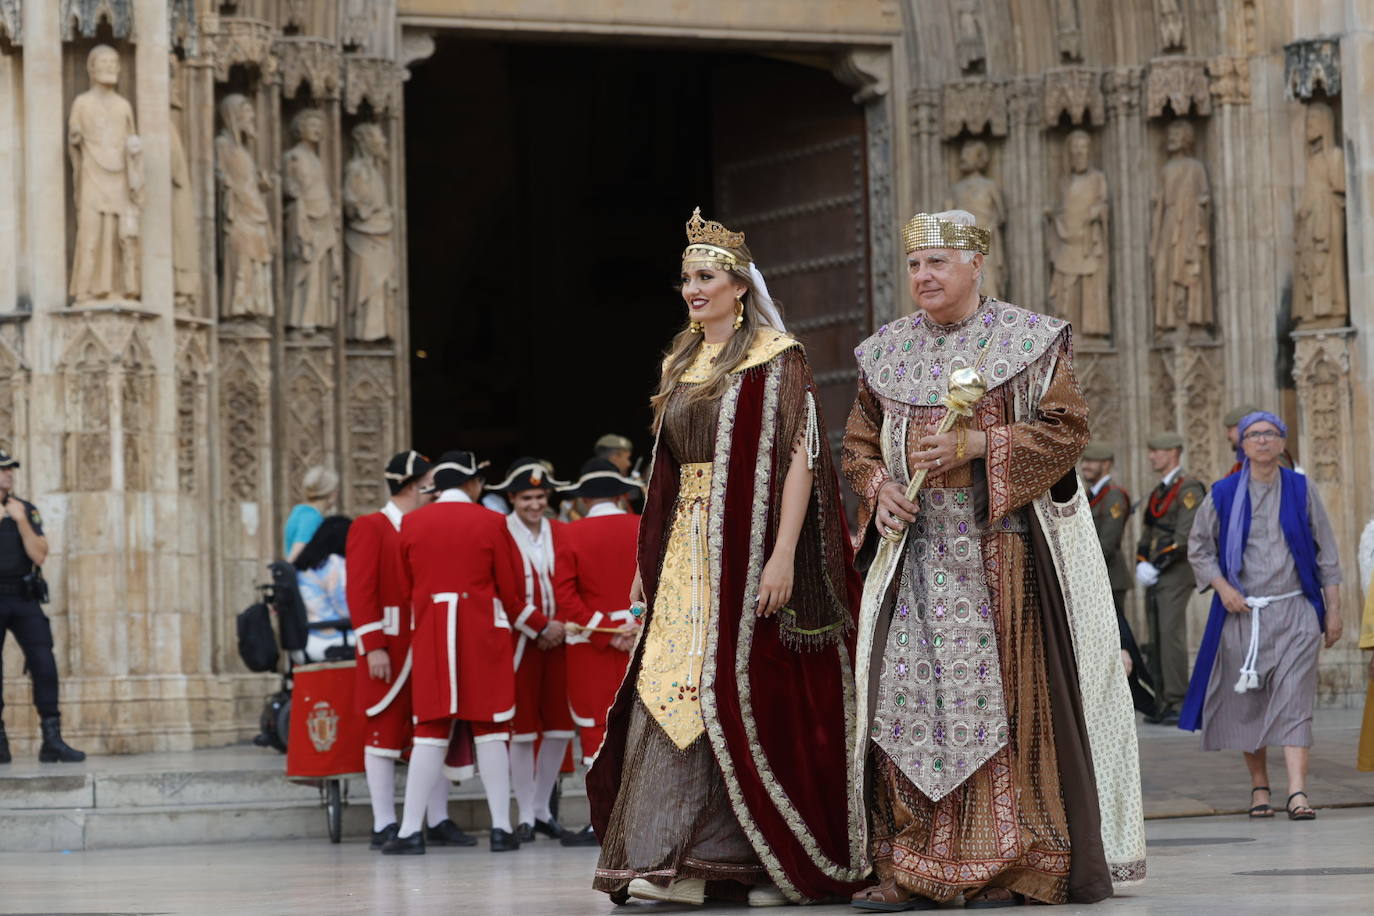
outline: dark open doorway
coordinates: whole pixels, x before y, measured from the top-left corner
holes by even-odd
[[[648,399],[657,380],[662,348],[685,318],[675,287],[685,221],[695,207],[749,233],[751,246],[810,351],[818,373],[841,365],[868,322],[862,114],[827,70],[764,58],[655,48],[498,43],[450,37],[406,84],[406,159],[414,445],[432,456],[452,447],[472,448],[500,469],[518,455],[552,458],[562,477],[573,477],[603,432],[628,434],[643,456],[650,446]],[[822,394],[832,430],[841,427],[853,381],[837,376]],[[846,248],[837,258],[833,239]]]

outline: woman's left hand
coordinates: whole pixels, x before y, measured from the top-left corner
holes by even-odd
[[[1325,640],[1325,647],[1329,649],[1341,638],[1343,631],[1343,621],[1338,611],[1334,612],[1329,608],[1326,617]]]
[[[794,560],[790,551],[775,550],[762,571],[760,581],[757,614],[761,617],[768,617],[780,610],[790,599],[792,593],[794,580]]]
[[[965,453],[962,458],[957,457],[959,431],[922,437],[918,442],[918,451],[912,454],[911,468],[914,470],[923,468],[935,473],[943,473],[967,464],[976,458],[984,458],[986,451],[986,433],[979,430],[969,429],[962,434],[966,437],[965,446]]]

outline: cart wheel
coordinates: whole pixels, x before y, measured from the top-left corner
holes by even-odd
[[[290,697],[282,704],[277,713],[277,728],[280,744],[279,751],[286,752],[290,734],[291,702]]]
[[[329,837],[331,842],[337,844],[341,842],[342,834],[342,802],[340,780],[336,779],[325,780],[324,791],[324,799]]]

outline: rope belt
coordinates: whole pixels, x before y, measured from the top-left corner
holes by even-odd
[[[1252,689],[1256,689],[1260,686],[1257,668],[1259,649],[1260,611],[1276,602],[1302,596],[1301,589],[1281,595],[1274,596],[1246,597],[1245,602],[1251,610],[1251,628],[1249,648],[1244,662],[1240,670],[1240,676],[1234,687],[1235,692],[1242,694]]]

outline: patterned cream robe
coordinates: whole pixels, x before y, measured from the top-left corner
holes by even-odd
[[[920,312],[884,327],[858,348],[860,390],[846,429],[844,475],[861,496],[862,562],[878,541],[872,523],[878,489],[890,478],[906,484],[911,456],[946,412],[939,404],[952,370],[978,364],[990,387],[970,421],[987,434],[986,458],[926,479],[919,496],[921,513],[890,564],[869,567],[860,626],[857,665],[860,736],[853,759],[856,771],[869,773],[866,799],[871,821],[870,848],[878,876],[941,902],[986,887],[1004,887],[1045,902],[1092,901],[1111,895],[1111,885],[1144,878],[1144,842],[1133,711],[1121,662],[1110,586],[1075,463],[1089,437],[1087,408],[1072,369],[1070,331],[1064,322],[985,298],[972,316],[955,326],[934,326]]]

